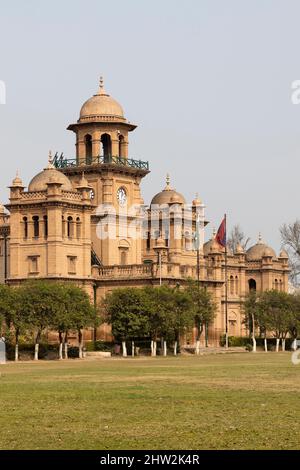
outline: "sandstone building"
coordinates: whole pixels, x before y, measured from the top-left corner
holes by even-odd
[[[16,286],[27,279],[36,278],[72,281],[85,288],[96,303],[107,292],[117,287],[167,284],[181,286],[190,277],[197,279],[213,293],[218,309],[216,318],[209,330],[209,341],[211,345],[218,344],[220,335],[225,332],[225,284],[224,251],[213,237],[204,244],[205,225],[205,205],[197,198],[188,205],[183,195],[173,189],[168,177],[165,188],[154,196],[149,206],[145,206],[140,189],[141,180],[149,173],[149,162],[131,159],[129,149],[129,134],[138,127],[127,120],[120,104],[107,94],[101,80],[98,92],[83,104],[78,121],[68,127],[76,136],[76,159],[66,159],[57,155],[50,159],[45,169],[34,176],[26,189],[18,175],[11,183],[9,203],[0,207],[0,281]],[[278,255],[259,238],[258,242],[245,252],[239,245],[234,253],[228,252],[227,287],[228,294],[227,305],[229,335],[245,335],[240,302],[250,289],[265,290],[274,289],[288,291],[288,257],[284,250]],[[96,333],[98,337],[109,339],[109,327],[102,326]],[[195,331],[185,337],[186,343],[193,344]],[[94,332],[86,332],[86,339],[91,339]],[[197,251],[195,247],[195,233],[198,240]]]

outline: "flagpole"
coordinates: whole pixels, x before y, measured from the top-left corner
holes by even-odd
[[[226,239],[225,248],[225,347],[227,350],[229,345],[228,342],[228,290],[227,261],[227,241]],[[225,232],[227,235],[227,217],[225,213],[224,217],[225,223]]]

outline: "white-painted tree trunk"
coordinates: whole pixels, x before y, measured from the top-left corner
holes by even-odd
[[[152,339],[151,341],[151,357],[155,356],[154,355],[154,343]]]
[[[154,341],[153,344],[153,356],[156,357],[157,353],[157,341]]]
[[[282,351],[285,351],[285,342],[286,342],[285,338],[282,338]]]
[[[253,348],[252,352],[256,352],[257,348],[256,350],[256,343],[255,334],[253,334],[252,339],[253,344]]]
[[[59,360],[63,360],[63,343],[62,340],[59,344]]]
[[[163,343],[163,356],[166,357],[167,355],[167,343],[165,340]]]
[[[292,344],[292,348],[295,352],[297,349],[297,341],[295,338]]]
[[[132,342],[132,357],[136,356],[135,355],[135,344],[133,340]]]
[[[65,359],[68,359],[68,344],[66,340],[65,339],[64,348],[64,355]]]
[[[15,347],[15,361],[17,362],[19,359],[19,346],[18,342],[16,342]]]
[[[35,345],[34,360],[38,360],[39,347],[39,343],[36,343]]]
[[[176,340],[174,343],[174,356],[177,356],[177,346],[178,344]]]
[[[279,352],[279,348],[280,340],[279,338],[276,338],[276,352]]]
[[[265,352],[268,352],[267,342],[267,338],[264,338],[264,346]]]
[[[83,335],[81,330],[78,331],[79,341],[79,358],[82,359],[83,357]]]
[[[200,340],[197,340],[196,343],[196,355],[199,355],[200,353]]]
[[[126,342],[124,341],[122,341],[122,345],[123,357],[127,357],[127,351]]]

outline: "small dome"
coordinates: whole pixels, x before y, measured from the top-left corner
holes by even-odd
[[[264,256],[271,256],[276,259],[276,254],[274,250],[270,247],[264,243],[263,243],[260,234],[258,242],[247,250],[246,255],[247,260],[252,261],[260,260]]]
[[[165,247],[165,242],[160,236],[156,241],[156,243],[154,247],[154,249],[165,248],[166,246]]]
[[[100,82],[100,86],[97,94],[93,96],[84,103],[80,111],[80,121],[90,121],[98,118],[98,119],[110,117],[115,120],[125,121],[124,114],[123,110],[120,104],[109,95],[108,95],[104,89],[102,76]]]
[[[46,191],[48,187],[47,184],[55,182],[61,184],[61,188],[66,191],[74,191],[70,180],[64,174],[57,170],[52,166],[48,165],[48,167],[39,173],[33,178],[29,184],[28,189],[29,192]]]
[[[193,207],[194,206],[198,206],[202,204],[202,202],[199,197],[199,195],[197,192],[195,198],[192,202]]]
[[[4,214],[5,213],[5,209],[3,205],[0,203],[0,214]]]
[[[12,186],[17,187],[24,187],[23,184],[22,180],[19,176],[18,172],[17,170],[16,176],[13,180],[12,182]]]
[[[289,257],[287,252],[285,252],[287,251],[283,249],[283,251],[282,249],[279,255],[279,258],[283,258],[288,259],[288,257]]]
[[[211,253],[218,253],[221,251],[221,247],[214,237],[213,237],[203,245],[203,252],[205,256],[206,256]]]
[[[168,174],[167,177],[167,183],[165,188],[160,192],[154,196],[151,202],[151,206],[157,204],[157,205],[168,204],[185,204],[186,202],[184,196],[176,191],[170,187],[170,179]]]
[[[238,254],[244,254],[244,250],[241,244],[239,242],[236,247],[235,253]]]

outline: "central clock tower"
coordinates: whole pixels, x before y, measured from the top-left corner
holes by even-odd
[[[85,102],[81,108],[79,120],[74,124],[69,125],[68,129],[76,133],[76,159],[71,160],[55,157],[54,164],[64,172],[70,179],[74,187],[78,186],[83,171],[90,187],[90,195],[94,208],[91,218],[91,231],[92,241],[95,258],[104,266],[115,265],[142,264],[142,240],[139,221],[140,215],[139,207],[143,204],[140,188],[141,179],[149,173],[149,163],[129,158],[128,151],[128,135],[138,127],[127,121],[122,108],[119,103],[106,93],[101,77],[98,92]]]

